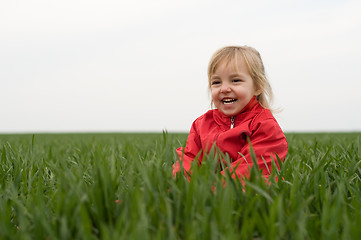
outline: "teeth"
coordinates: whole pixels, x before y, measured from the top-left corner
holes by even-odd
[[[236,101],[237,101],[237,99],[229,98],[225,99],[224,99],[221,101],[225,104],[231,104]]]
[[[238,99],[224,99],[221,101],[225,104],[230,104],[236,101]]]

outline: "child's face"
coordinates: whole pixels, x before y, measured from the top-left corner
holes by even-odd
[[[211,91],[213,102],[216,108],[220,110],[224,114],[228,116],[233,116],[241,112],[242,109],[248,104],[251,99],[256,93],[254,85],[253,80],[249,73],[246,65],[243,59],[238,59],[238,64],[236,68],[234,67],[234,63],[232,62],[227,65],[226,62],[221,63],[214,73],[211,77],[210,81]]]

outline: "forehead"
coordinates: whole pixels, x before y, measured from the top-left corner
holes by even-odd
[[[212,75],[216,73],[218,69],[219,70],[221,69],[223,70],[229,68],[234,72],[239,73],[244,72],[248,73],[248,68],[246,63],[243,57],[239,55],[240,56],[235,56],[231,58],[225,58],[221,59],[215,67],[213,73],[212,71]]]

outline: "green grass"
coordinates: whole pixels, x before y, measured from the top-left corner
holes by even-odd
[[[243,185],[229,177],[223,178],[215,171],[216,165],[213,158],[209,158],[201,168],[195,167],[190,183],[182,174],[172,178],[172,165],[176,159],[175,148],[184,146],[187,134],[47,134],[25,135],[0,135],[0,239],[358,239],[361,234],[361,133],[305,134],[287,134],[289,153],[279,172],[274,171],[280,180],[265,184],[256,170],[252,171],[251,178]]]

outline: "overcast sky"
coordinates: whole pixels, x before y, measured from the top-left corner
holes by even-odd
[[[284,131],[361,131],[361,1],[310,0],[300,1],[273,0],[255,1],[225,0],[220,1],[198,0],[98,0],[31,0],[0,1],[0,133],[27,132],[67,132],[152,131],[187,132],[195,119],[210,108],[210,99],[207,87],[207,65],[212,54],[221,47],[228,45],[247,45],[255,47],[262,55],[268,77],[273,89],[275,98],[273,107],[283,110],[275,115]]]

